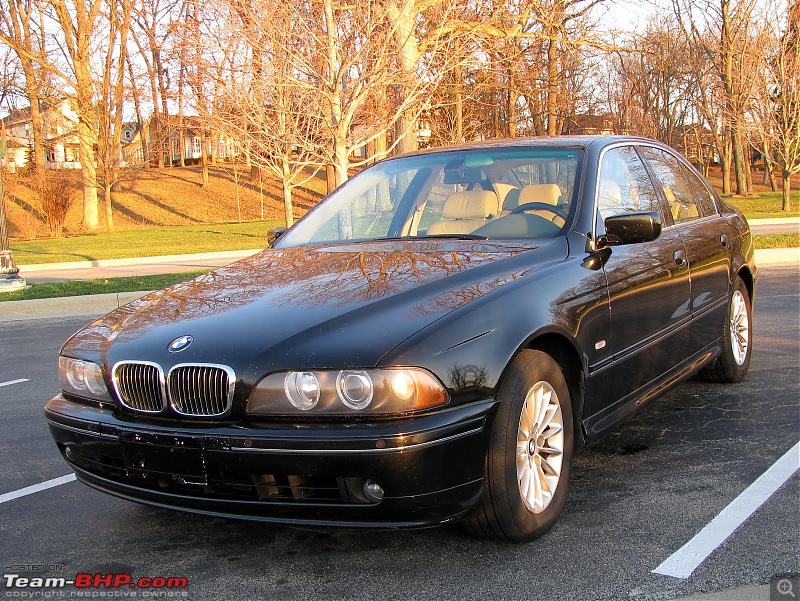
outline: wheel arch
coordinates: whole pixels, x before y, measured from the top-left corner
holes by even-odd
[[[738,271],[736,275],[741,278],[744,283],[748,293],[751,304],[754,300],[754,296],[755,280],[751,271],[747,265],[743,265]]]
[[[584,363],[575,344],[568,336],[561,332],[547,331],[532,336],[510,359],[508,365],[512,363],[518,354],[524,350],[537,350],[545,353],[552,357],[560,367],[570,393],[573,417],[576,448],[584,446],[585,440],[581,418],[583,412],[585,380],[585,374]]]

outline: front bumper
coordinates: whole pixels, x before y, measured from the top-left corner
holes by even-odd
[[[336,525],[350,527],[419,527],[444,523],[467,514],[481,496],[490,420],[497,401],[481,401],[421,416],[386,421],[310,424],[258,421],[231,423],[160,421],[71,401],[60,395],[47,403],[44,411],[57,446],[82,482],[102,491],[137,502],[203,514],[299,525]],[[385,493],[383,499],[375,502],[363,494],[363,484],[368,481],[379,483]]]

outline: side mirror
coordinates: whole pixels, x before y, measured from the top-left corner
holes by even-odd
[[[284,227],[277,227],[277,228],[268,229],[266,239],[268,248],[272,248],[277,240],[288,230]]]
[[[635,213],[625,213],[607,218],[604,222],[608,244],[612,245],[625,245],[652,241],[659,237],[662,230],[661,218],[657,211]]]

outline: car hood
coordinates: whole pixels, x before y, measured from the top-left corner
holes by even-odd
[[[240,377],[256,378],[273,369],[373,366],[396,345],[444,315],[524,275],[532,267],[531,252],[543,260],[564,260],[567,243],[561,238],[524,245],[509,242],[429,241],[384,242],[272,249],[194,279],[145,296],[90,324],[67,342],[62,353],[111,365],[121,360],[157,361],[165,368],[184,362],[218,363],[232,366]],[[192,336],[193,342],[181,352],[168,352],[168,344],[180,336]]]

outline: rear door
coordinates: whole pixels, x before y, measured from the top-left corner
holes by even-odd
[[[730,248],[725,221],[719,214],[713,197],[697,175],[675,155],[661,148],[642,146],[641,151],[646,161],[654,171],[675,223],[675,227],[685,243],[691,281],[691,300],[692,326],[691,353],[698,352],[721,335],[726,314],[729,290],[730,258]]]

